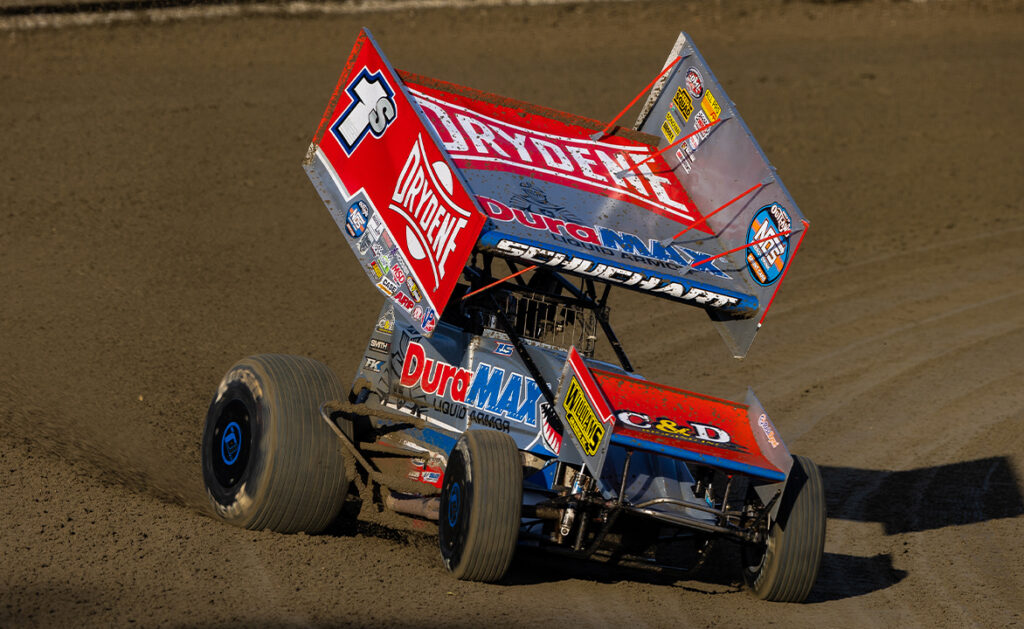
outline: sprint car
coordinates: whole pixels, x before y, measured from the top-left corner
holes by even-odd
[[[305,169],[366,276],[384,298],[351,386],[345,388],[329,367],[308,358],[273,354],[250,356],[231,367],[220,383],[207,415],[202,444],[203,479],[216,516],[238,526],[284,532],[321,532],[339,518],[347,499],[421,523],[436,522],[442,564],[455,578],[487,582],[502,580],[518,547],[533,546],[576,557],[685,570],[701,565],[718,539],[740,544],[743,576],[756,596],[773,601],[802,601],[815,583],[824,549],[825,511],[822,478],[813,461],[789,452],[771,418],[750,390],[741,404],[658,383],[637,374],[611,325],[608,300],[612,286],[704,309],[735,357],[745,356],[808,229],[806,221],[690,37],[681,32],[660,72],[625,111],[647,95],[633,128],[605,123],[393,69],[368,31],[360,32],[304,161]]]

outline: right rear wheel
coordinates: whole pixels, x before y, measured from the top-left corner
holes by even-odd
[[[818,575],[823,553],[826,522],[825,499],[822,478],[816,465],[808,458],[794,455],[792,468],[784,489],[777,517],[769,525],[766,543],[756,547],[750,546],[744,548],[744,578],[754,594],[761,599],[780,602],[801,602],[807,597]]]

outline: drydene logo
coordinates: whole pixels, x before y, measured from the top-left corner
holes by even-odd
[[[562,403],[568,422],[584,451],[589,456],[596,455],[605,431],[601,421],[590,405],[576,377],[572,377],[565,398]]]
[[[424,347],[412,340],[408,345],[401,372],[400,384],[405,387],[418,386],[424,393],[452,399],[456,402],[466,404],[476,409],[504,417],[531,426],[537,426],[537,403],[540,398],[540,389],[534,380],[514,372],[506,373],[505,369],[480,362],[473,371],[426,357]]]
[[[412,94],[439,136],[444,147],[459,166],[514,172],[608,196],[613,195],[633,203],[637,203],[678,220],[694,222],[700,214],[675,177],[664,177],[655,164],[644,161],[650,154],[649,146],[611,143],[553,134],[505,122],[459,105],[413,90]]]
[[[420,133],[401,171],[389,207],[394,212],[406,221],[405,237],[406,243],[405,250],[413,259],[426,262],[430,266],[436,290],[444,276],[446,260],[451,252],[455,250],[459,233],[467,224],[472,213],[460,207],[452,198],[454,187],[454,175],[447,164],[441,161],[430,162]]]
[[[763,207],[756,212],[748,231],[747,243],[762,241],[748,247],[746,257],[747,265],[753,279],[762,285],[767,286],[778,280],[785,268],[789,253],[788,236],[777,236],[791,230],[791,220],[785,209],[777,202]]]
[[[332,133],[338,141],[347,155],[350,157],[369,132],[376,138],[381,138],[389,125],[398,117],[394,97],[394,91],[380,71],[371,73],[364,67],[345,89],[352,101],[331,128]]]

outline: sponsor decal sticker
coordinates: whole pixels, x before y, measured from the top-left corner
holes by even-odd
[[[475,424],[503,432],[510,433],[510,425],[509,420],[500,418],[489,414],[477,411],[472,411],[469,415],[470,421]]]
[[[393,296],[397,290],[397,286],[390,278],[386,277],[382,277],[377,284],[378,288],[384,292],[387,296]]]
[[[377,213],[373,213],[368,222],[367,230],[368,240],[375,241],[379,240],[384,230],[384,222]]]
[[[740,304],[740,298],[714,291],[710,288],[688,286],[683,283],[622,268],[566,253],[546,249],[502,238],[495,246],[496,251],[503,255],[564,271],[582,274],[638,290],[686,302],[718,308],[727,308]]]
[[[779,442],[774,427],[771,422],[764,413],[759,414],[758,423],[765,435],[769,443],[773,449],[779,447]]]
[[[416,303],[420,303],[422,299],[422,295],[416,282],[409,276],[406,281],[410,294]]]
[[[687,70],[685,78],[685,83],[687,90],[692,97],[696,99],[700,99],[704,92],[704,81],[699,69],[692,67]]]
[[[392,274],[394,279],[398,284],[402,284],[406,281],[407,277],[400,264],[397,263],[392,266]]]
[[[688,122],[693,111],[693,101],[689,94],[682,87],[678,87],[676,93],[673,98],[673,103],[677,109],[684,123]]]
[[[454,188],[454,175],[443,159],[431,162],[424,143],[423,134],[419,134],[406,160],[392,194],[389,209],[404,220],[405,250],[413,259],[423,263],[430,272],[436,290],[446,275],[448,258],[459,244],[459,234],[468,224],[473,215],[470,210],[460,207],[453,198]]]
[[[412,317],[418,321],[418,322],[422,322],[424,313],[422,306],[415,306],[412,312]]]
[[[671,143],[681,134],[681,128],[670,108],[670,110],[666,112],[665,120],[661,126],[662,133],[668,142]]]
[[[371,72],[364,66],[359,73],[350,81],[345,90],[350,99],[350,104],[331,127],[331,131],[347,155],[351,156],[369,133],[379,139],[396,118],[397,112],[394,97],[394,90],[380,71]]]
[[[719,119],[721,112],[721,107],[716,100],[710,90],[707,90],[701,102],[702,109],[710,121],[710,122],[714,122]]]
[[[345,228],[348,234],[353,238],[358,238],[363,235],[366,229],[369,212],[365,202],[358,201],[348,209]]]
[[[435,311],[431,308],[427,308],[426,312],[424,316],[422,326],[425,332],[430,333],[435,329],[437,321]]]
[[[371,371],[378,373],[381,372],[382,367],[384,361],[370,358],[364,358],[363,369]]]
[[[493,353],[504,356],[511,356],[514,351],[514,346],[509,343],[497,342]]]
[[[763,286],[771,285],[781,277],[789,255],[789,236],[777,236],[777,234],[790,231],[792,224],[789,214],[781,204],[774,203],[760,208],[753,217],[747,236],[747,243],[768,239],[763,242],[749,246],[746,255],[747,266],[753,279]]]
[[[403,292],[397,291],[393,296],[396,302],[404,308],[407,312],[411,312],[415,305],[413,301]]]
[[[527,376],[482,362],[471,370],[428,358],[423,345],[411,340],[407,347],[400,378],[401,386],[420,389],[426,394],[447,398],[475,409],[530,426],[537,426],[537,408],[541,393],[535,381]]]
[[[400,275],[416,279],[423,302],[436,310],[442,309],[448,300],[485,220],[451,161],[395,74],[365,30],[359,37],[324,119],[326,123],[315,138],[315,151],[309,155],[304,165],[330,208],[339,198],[345,201],[335,218],[345,232],[348,206],[360,200],[366,203],[368,214],[364,235],[357,241],[346,238],[361,260],[367,275],[375,284],[379,282],[362,251],[372,243],[380,244],[388,259],[375,252],[367,257],[377,259],[385,278],[394,264],[401,262]],[[392,283],[403,284],[401,276]]]
[[[688,143],[691,149],[695,150],[699,147],[700,143],[708,137],[710,133],[710,129],[705,129],[689,138]],[[694,130],[701,129],[711,124],[711,123],[704,111],[700,110],[694,115]]]
[[[562,404],[570,427],[582,446],[585,453],[589,456],[595,456],[605,433],[605,428],[597,414],[589,403],[577,378],[573,375],[569,383],[568,389]]]
[[[376,331],[388,335],[394,334],[394,310],[393,306],[389,305],[383,315],[378,320],[376,326]]]
[[[708,257],[708,254],[675,244],[664,245],[657,239],[643,239],[630,232],[614,230],[599,226],[584,225],[512,207],[494,199],[478,195],[479,202],[491,219],[502,222],[516,222],[520,225],[549,236],[557,242],[588,250],[604,256],[616,257],[629,262],[639,262],[648,266],[660,267],[675,271],[681,271],[698,259]],[[724,279],[730,279],[729,275],[716,266],[712,262],[693,269],[697,271],[705,272]]]
[[[371,268],[377,280],[380,280],[383,276],[384,272],[377,260],[373,260],[370,264],[370,268]]]
[[[563,440],[563,435],[559,432],[555,430],[548,420],[548,413],[554,412],[550,405],[545,402],[541,404],[542,440],[544,447],[557,456],[560,452]]]
[[[369,349],[372,351],[378,352],[387,355],[390,349],[390,344],[389,342],[373,338],[370,338]]]
[[[654,434],[660,434],[687,441],[733,450],[743,451],[746,449],[733,442],[728,432],[721,428],[709,424],[678,420],[666,417],[652,418],[646,414],[638,412],[621,410],[616,412],[617,420],[625,426]]]
[[[457,165],[471,169],[501,170],[625,200],[686,224],[691,224],[701,216],[677,178],[662,176],[658,160],[642,164],[650,154],[650,147],[618,139],[613,142],[592,140],[587,137],[571,137],[571,129],[559,128],[546,132],[504,121],[443,99],[436,95],[413,90],[413,94]],[[697,229],[708,231],[702,223]]]

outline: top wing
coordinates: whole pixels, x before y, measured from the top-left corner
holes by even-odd
[[[726,94],[688,37],[681,33],[638,123],[639,131],[616,128],[608,134],[600,122],[408,73],[394,71],[363,31],[307,157],[306,167],[371,279],[410,313],[415,307],[416,289],[404,290],[393,269],[425,289],[431,317],[442,311],[462,267],[473,249],[705,308],[735,356],[745,355],[797,250],[808,225]]]
[[[365,270],[378,289],[412,316],[426,336],[430,336],[473,248],[485,220],[458,169],[453,164],[405,88],[366,30],[362,30],[304,161],[305,169]]]

